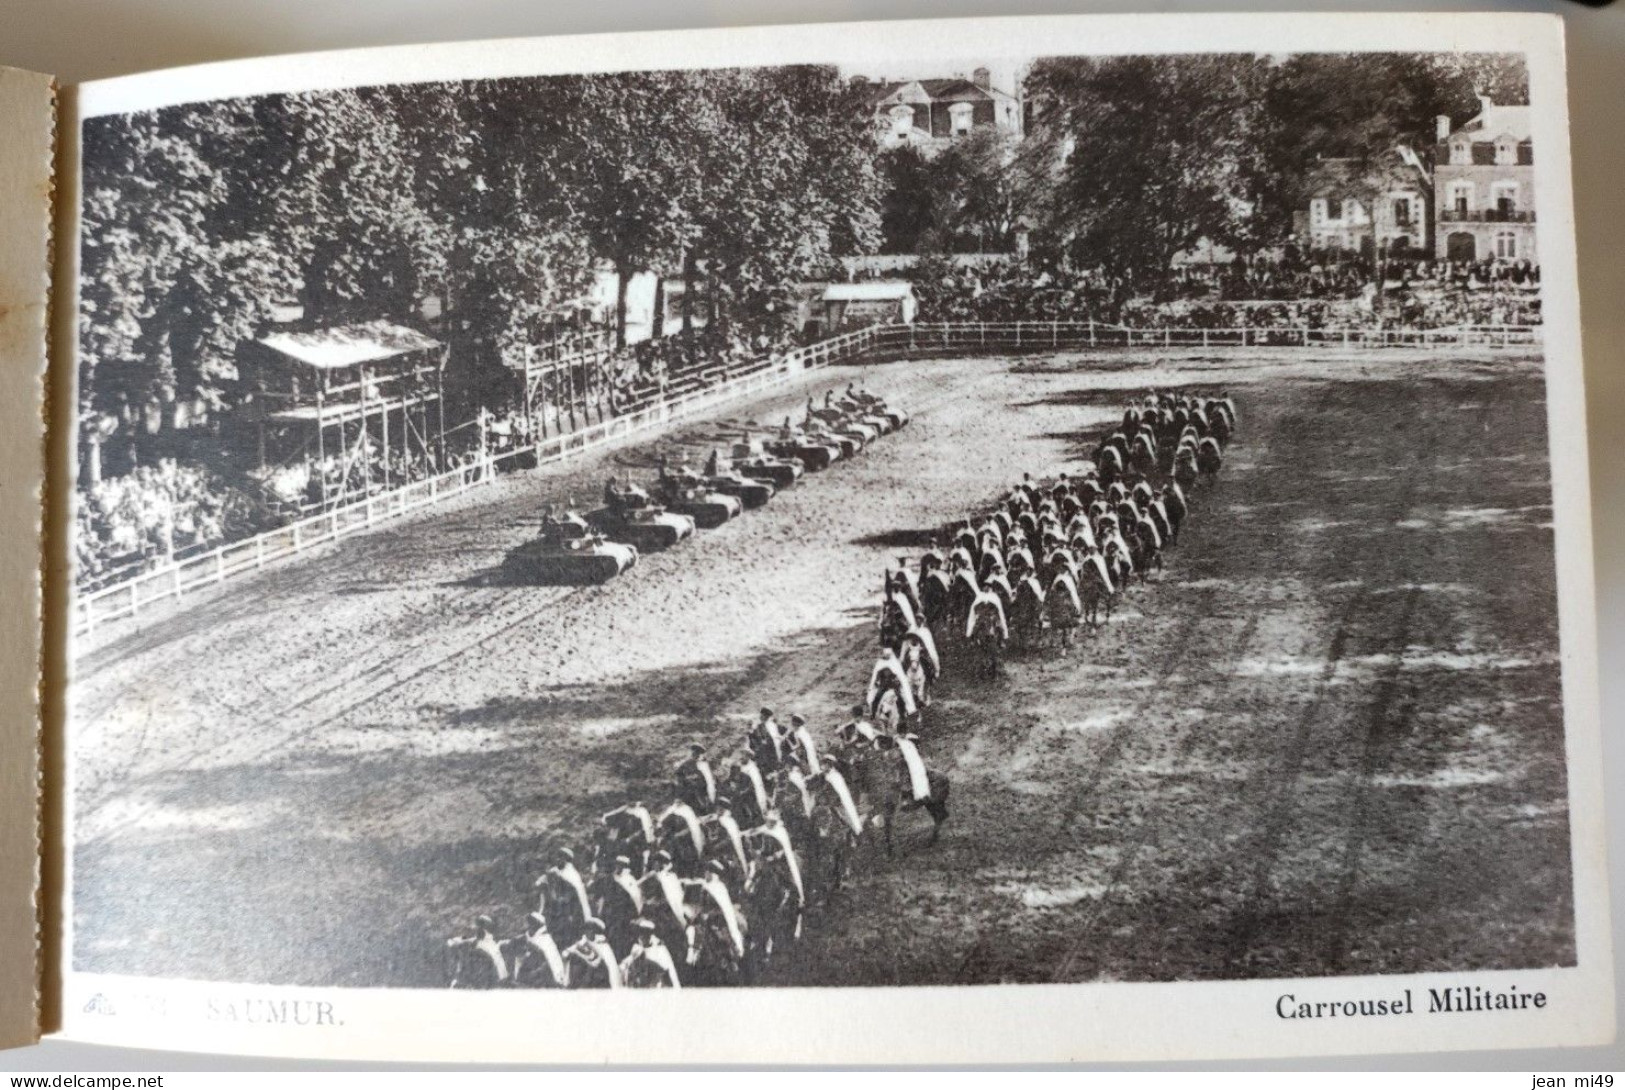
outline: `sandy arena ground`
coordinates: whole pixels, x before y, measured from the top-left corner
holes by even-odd
[[[988,687],[948,680],[930,714],[924,752],[953,778],[953,816],[933,848],[921,814],[905,819],[900,856],[866,855],[846,893],[809,917],[806,937],[768,982],[815,985],[1299,976],[1573,964],[1573,922],[1543,384],[1532,360],[1256,351],[915,361],[824,371],[799,388],[565,468],[517,476],[82,643],[74,688],[76,967],[87,971],[305,985],[440,985],[442,940],[483,910],[515,932],[547,848],[584,842],[598,815],[632,797],[663,803],[670,769],[692,738],[727,748],[761,705],[802,713],[827,733],[868,676],[882,568],[945,522],[984,508],[1024,471],[1048,475],[1075,463],[1129,394],[1150,386],[1228,387],[1240,404],[1240,428],[1216,490],[1202,489],[1166,572],[1132,591],[1114,621],[1064,657],[1015,658]],[[492,577],[506,549],[533,534],[544,499],[595,501],[609,467],[650,472],[656,452],[684,445],[696,462],[735,417],[777,422],[806,396],[853,377],[914,412],[912,425],[740,518],[595,589],[518,587]]]

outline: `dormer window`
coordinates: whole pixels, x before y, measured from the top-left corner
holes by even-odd
[[[1452,165],[1470,165],[1472,161],[1472,143],[1469,137],[1459,136],[1450,142],[1450,161]]]
[[[974,112],[974,105],[968,102],[955,102],[949,108],[951,134],[955,136],[965,135],[971,132],[972,128]]]
[[[888,112],[893,132],[899,135],[904,135],[913,125],[913,109],[907,104],[900,103],[890,108]]]
[[[1496,141],[1495,150],[1495,160],[1498,165],[1516,165],[1518,158],[1517,142],[1510,137],[1503,137]]]

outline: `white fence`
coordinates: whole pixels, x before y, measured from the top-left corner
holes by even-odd
[[[1170,327],[1138,329],[1098,322],[1060,321],[1020,321],[1016,322],[952,322],[880,327],[874,345],[883,350],[925,353],[982,349],[1017,350],[1093,347],[1333,347],[1356,348],[1426,347],[1515,349],[1541,344],[1541,327],[1469,326],[1424,330],[1366,328],[1318,329],[1309,327],[1239,328]]]
[[[435,504],[494,479],[498,471],[519,460],[534,457],[536,464],[552,463],[701,412],[737,398],[783,386],[802,373],[865,352],[875,345],[876,329],[869,326],[759,361],[750,373],[528,446],[485,457],[457,469],[240,541],[171,563],[93,592],[74,595],[74,634],[86,634],[111,621],[135,616],[156,603],[176,599],[308,549]]]
[[[480,458],[476,462],[259,535],[174,562],[105,588],[74,596],[74,632],[83,635],[108,622],[134,616],[155,603],[176,598],[388,520],[431,506],[486,482],[516,461],[533,458],[537,465],[557,462],[741,397],[782,386],[805,371],[876,349],[893,353],[923,353],[1099,347],[1433,347],[1515,349],[1541,344],[1541,327],[1463,327],[1429,330],[1275,328],[1202,329],[1198,328],[1135,329],[1095,322],[1054,321],[1050,322],[972,322],[874,326],[842,334],[780,355],[755,361],[749,372],[540,442]]]

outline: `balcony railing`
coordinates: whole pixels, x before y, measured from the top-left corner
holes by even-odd
[[[1535,213],[1530,210],[1517,210],[1483,209],[1465,211],[1448,207],[1440,209],[1439,216],[1440,222],[1477,223],[1535,223]]]

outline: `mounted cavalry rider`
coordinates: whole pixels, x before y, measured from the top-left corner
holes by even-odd
[[[816,832],[811,823],[816,804],[813,792],[814,780],[812,775],[796,765],[787,765],[782,774],[783,779],[776,797],[785,807],[779,812],[792,836],[797,842],[813,844]]]
[[[554,852],[554,862],[535,883],[540,892],[540,909],[550,930],[560,942],[568,944],[580,936],[583,924],[592,914],[585,883],[575,864],[573,850],[563,846]]]
[[[584,923],[582,938],[563,952],[566,975],[566,986],[573,989],[618,989],[623,985],[618,960],[606,939],[602,921],[589,917]]]
[[[449,988],[486,990],[503,986],[510,981],[509,971],[501,946],[494,936],[494,923],[488,915],[479,915],[474,921],[475,935],[455,937],[447,941],[447,951],[453,963]]]
[[[836,728],[835,734],[842,744],[849,747],[867,745],[880,733],[868,718],[867,706],[861,703],[853,705],[851,709],[852,719]]]
[[[670,853],[660,849],[651,858],[651,867],[641,880],[646,911],[669,946],[679,950],[684,942],[683,937],[688,921],[684,900],[684,891],[681,878],[676,872]]]
[[[691,806],[679,799],[673,802],[657,819],[659,841],[681,873],[698,873],[703,864],[705,849],[705,838],[699,817]]]
[[[772,794],[769,783],[758,763],[745,753],[739,757],[725,780],[728,796],[733,802],[739,818],[747,824],[759,822],[772,802]]]
[[[759,710],[759,718],[752,727],[747,737],[748,745],[764,772],[772,775],[784,760],[785,745],[784,732],[777,723],[772,709],[764,707]]]
[[[727,796],[718,796],[715,812],[701,819],[702,826],[707,827],[707,853],[713,861],[723,862],[727,869],[730,886],[737,888],[742,886],[749,873],[749,861],[745,849],[742,831],[733,813],[731,801]]]
[[[870,715],[875,715],[882,697],[887,690],[896,692],[903,714],[909,717],[917,714],[918,708],[910,683],[895,650],[889,647],[884,649],[872,668],[870,681],[866,693],[866,704]]]
[[[512,982],[515,987],[528,988],[559,988],[565,985],[565,968],[560,949],[547,927],[543,914],[533,912],[527,917],[525,934],[510,941],[507,945],[512,948]]]
[[[702,880],[684,880],[684,886],[694,895],[695,903],[692,907],[692,917],[697,932],[708,929],[719,930],[726,934],[735,958],[742,958],[745,952],[744,929],[731,892],[723,878],[724,868],[720,861],[712,860],[707,865]],[[696,953],[691,950],[689,955],[691,963]]]
[[[654,845],[655,835],[653,816],[641,801],[634,801],[603,814],[601,821],[606,833],[606,841],[617,853],[626,855],[631,861],[634,873],[642,874],[647,865],[648,854]]]
[[[715,801],[717,794],[716,777],[706,756],[706,748],[698,743],[691,743],[689,757],[675,767],[675,784],[678,798],[696,812],[703,813],[708,812]]]
[[[625,986],[629,988],[680,988],[681,984],[675,962],[670,950],[658,935],[656,925],[649,920],[640,917],[633,922],[635,940],[627,956],[620,964],[620,973]]]
[[[641,888],[632,872],[630,861],[626,856],[619,856],[614,861],[612,873],[597,880],[593,885],[599,907],[597,917],[603,921],[608,942],[618,955],[629,949],[633,939],[631,924],[643,911],[643,897]]]
[[[760,838],[765,841],[761,854],[762,862],[768,865],[781,862],[785,867],[792,886],[796,893],[798,910],[804,908],[807,902],[804,883],[797,856],[794,850],[789,832],[776,808],[768,812],[763,824],[750,830],[746,835],[752,838]]]
[[[883,752],[896,754],[901,760],[897,771],[904,800],[899,808],[904,810],[924,808],[933,819],[932,843],[936,843],[942,823],[949,817],[947,803],[951,785],[947,777],[927,767],[917,751],[915,736],[907,734],[882,736],[876,740],[876,748]]]
[[[790,758],[799,764],[805,775],[814,775],[820,766],[817,746],[804,717],[798,714],[792,714],[790,718],[791,728],[788,738],[789,752]]]

